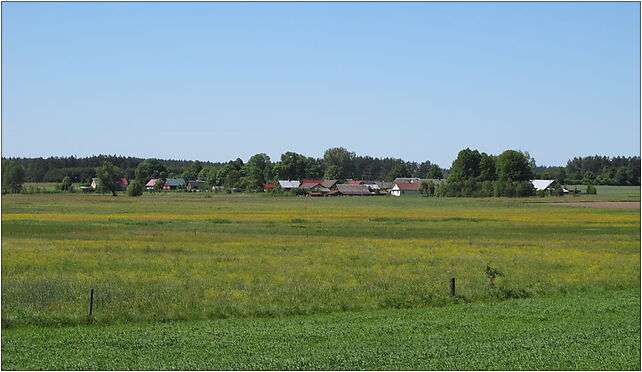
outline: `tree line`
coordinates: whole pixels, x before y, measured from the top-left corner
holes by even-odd
[[[222,163],[180,160],[146,159],[131,157],[100,155],[83,158],[69,157],[27,158],[3,158],[3,191],[8,192],[18,192],[23,182],[59,182],[61,190],[68,190],[72,183],[90,184],[91,178],[100,176],[99,168],[110,174],[138,181],[136,187],[144,185],[151,179],[182,178],[188,180],[204,180],[211,186],[257,191],[266,183],[275,183],[279,180],[322,179],[394,180],[399,177],[412,177],[434,179],[448,179],[447,183],[434,184],[424,191],[431,195],[456,196],[523,196],[532,194],[533,190],[527,181],[534,178],[555,179],[561,184],[583,184],[640,185],[640,157],[619,157],[593,156],[570,159],[565,167],[537,167],[533,158],[526,152],[508,150],[497,156],[469,149],[461,150],[449,169],[443,169],[427,160],[422,162],[405,161],[397,158],[379,158],[368,156],[360,156],[342,147],[326,149],[322,158],[309,157],[295,152],[285,152],[276,162],[264,153],[254,155],[246,162],[239,158]]]

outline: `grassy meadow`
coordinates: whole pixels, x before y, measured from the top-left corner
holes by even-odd
[[[638,321],[638,338],[627,338],[639,346],[640,210],[566,207],[536,203],[543,199],[464,199],[405,197],[369,197],[317,198],[167,193],[133,198],[81,194],[7,195],[2,197],[2,302],[3,352],[10,365],[41,369],[31,364],[19,364],[15,347],[30,337],[43,343],[60,326],[73,326],[64,332],[87,332],[172,321],[229,321],[251,327],[262,318],[304,315],[309,322],[324,313],[374,314],[386,308],[384,317],[412,310],[424,315],[446,304],[447,312],[467,306],[510,306],[521,302],[511,299],[577,298],[599,294],[609,303],[609,293],[628,293],[639,301],[636,306],[628,305],[626,319]],[[292,364],[297,368],[361,368],[359,364]],[[89,289],[96,289],[92,326],[86,326]],[[457,279],[457,296],[450,297],[447,284],[452,276]],[[492,280],[486,273],[487,266],[504,274]],[[593,200],[591,198],[547,198],[551,201]],[[60,368],[75,368],[63,363]],[[377,368],[366,363],[363,368]],[[436,363],[437,368],[451,368]]]

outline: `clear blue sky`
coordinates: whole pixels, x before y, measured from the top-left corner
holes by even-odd
[[[319,158],[328,147],[343,146],[361,155],[401,157],[406,160],[428,160],[448,168],[460,149],[468,147],[495,154],[507,149],[527,149],[540,165],[560,165],[576,155],[640,155],[640,11],[638,3],[131,3],[2,3],[2,155],[35,157],[104,154],[223,161],[264,152],[276,160],[288,150]]]

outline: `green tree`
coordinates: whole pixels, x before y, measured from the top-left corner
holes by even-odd
[[[294,152],[287,152],[282,154],[279,162],[274,165],[274,172],[279,179],[296,180],[306,177],[306,168],[308,165],[308,159],[304,156]]]
[[[167,168],[157,159],[151,158],[145,160],[139,164],[136,170],[135,174],[137,180],[144,184],[148,182],[150,179],[157,178],[165,179],[168,177],[168,173]]]
[[[432,164],[428,169],[426,175],[425,173],[425,178],[432,179],[442,179],[443,177],[443,172],[441,168],[436,164]]]
[[[432,181],[423,181],[420,185],[420,193],[424,196],[435,196],[436,188],[436,184]]]
[[[476,179],[480,174],[480,168],[481,154],[476,150],[472,150],[467,148],[460,151],[457,157],[451,166],[451,170],[448,178],[450,182],[455,182]]]
[[[2,161],[2,186],[4,192],[18,193],[21,191],[25,176],[25,172],[21,165],[14,161]]]
[[[493,181],[497,179],[496,165],[495,156],[489,155],[485,153],[481,153],[480,163],[479,164],[480,170],[479,181]]]
[[[354,152],[351,152],[346,149],[342,147],[336,147],[334,148],[327,149],[324,153],[323,161],[326,169],[327,168],[334,165],[340,166],[343,170],[346,177],[351,177],[354,169],[354,162],[356,155]]]
[[[411,176],[411,172],[407,169],[406,163],[399,163],[389,172],[385,179],[388,181],[392,181],[397,178],[406,178]]]
[[[222,184],[226,189],[230,189],[234,188],[239,181],[240,179],[240,174],[236,169],[232,169],[226,174]]]
[[[269,156],[264,153],[253,155],[244,166],[246,178],[247,188],[253,190],[261,190],[263,186],[271,177],[272,164]],[[266,178],[267,175],[270,178]]]
[[[512,150],[507,150],[498,156],[496,162],[498,180],[511,182],[514,181],[528,181],[534,178],[534,171],[528,161],[528,160],[524,154],[518,151]]]
[[[582,184],[588,185],[592,185],[593,184],[595,180],[595,176],[593,172],[591,171],[586,171],[583,176],[582,180]]]
[[[130,182],[127,188],[127,195],[131,197],[141,196],[143,193],[144,188],[143,184],[139,181],[137,180],[133,180],[135,181]]]
[[[200,161],[197,160],[189,164],[188,167],[183,171],[182,176],[184,179],[189,180],[195,180],[198,178],[199,172],[203,169],[202,165]]]
[[[326,169],[324,178],[328,180],[335,180],[344,179],[343,174],[343,170],[340,166],[336,165],[332,165],[326,168]]]
[[[65,191],[69,191],[71,190],[72,182],[70,177],[66,176],[62,179],[62,180],[59,186],[61,188],[59,189]]]
[[[120,186],[121,172],[119,168],[108,161],[105,161],[101,167],[96,168],[96,174],[100,181],[100,187],[101,191],[107,191],[111,192],[113,196],[117,196],[116,191],[120,190]]]

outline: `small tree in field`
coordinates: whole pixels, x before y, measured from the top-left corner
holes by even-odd
[[[127,195],[131,197],[142,196],[143,192],[144,187],[143,187],[142,183],[137,180],[135,180],[129,184],[127,188]]]
[[[69,191],[71,188],[72,182],[70,178],[71,177],[65,176],[59,185],[60,189],[64,191]]]
[[[21,191],[23,182],[24,182],[25,172],[21,165],[16,162],[12,161],[8,161],[2,160],[2,184],[3,192],[19,193]]]
[[[96,174],[100,181],[100,186],[101,191],[111,191],[113,196],[117,196],[116,191],[120,190],[120,176],[121,172],[119,168],[111,163],[112,162],[105,161],[103,166],[96,168]]]

